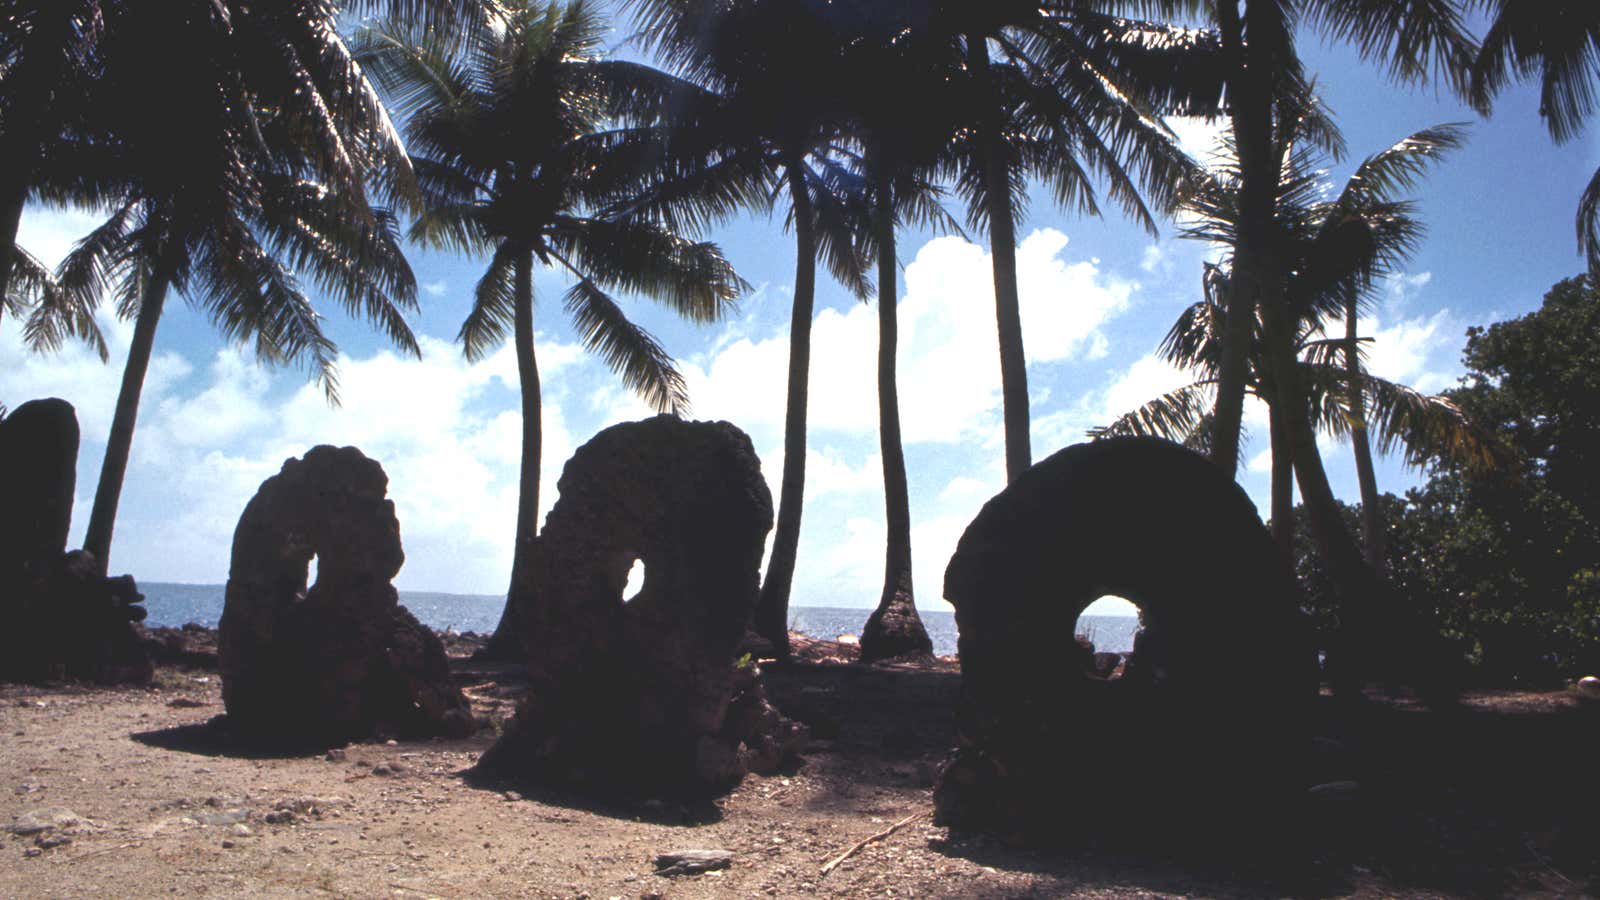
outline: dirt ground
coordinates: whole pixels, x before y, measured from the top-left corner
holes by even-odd
[[[219,679],[202,652],[164,662],[150,687],[0,686],[0,897],[244,896],[674,898],[820,895],[834,897],[1417,896],[1600,895],[1600,715],[1565,694],[1477,693],[1453,713],[1428,712],[1398,697],[1381,697],[1357,712],[1325,714],[1329,732],[1339,733],[1350,781],[1318,795],[1315,833],[1301,859],[1242,857],[1226,864],[1100,847],[1016,849],[983,837],[952,834],[930,823],[932,778],[952,744],[959,673],[954,663],[866,667],[848,663],[849,647],[807,642],[801,663],[767,671],[769,690],[780,709],[811,724],[818,737],[800,767],[782,775],[749,777],[735,792],[701,808],[654,800],[618,807],[550,793],[474,783],[464,773],[495,736],[491,726],[469,740],[359,743],[325,755],[251,756],[218,744],[206,723],[222,711]],[[493,723],[510,714],[520,687],[514,671],[456,660],[476,714]],[[733,864],[724,871],[672,877],[653,874],[656,854],[692,848],[732,850]],[[910,816],[912,820],[822,875],[824,862]]]

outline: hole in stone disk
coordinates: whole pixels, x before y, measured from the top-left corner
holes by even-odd
[[[1094,655],[1086,661],[1091,674],[1110,680],[1118,679],[1123,675],[1128,657],[1133,648],[1134,637],[1139,628],[1139,608],[1129,600],[1115,595],[1104,595],[1092,602],[1080,615],[1074,625],[1073,634],[1078,645]]]
[[[317,583],[318,573],[318,557],[313,553],[307,564],[307,573],[303,584],[295,595],[295,602],[303,601],[309,593],[309,588]]]
[[[623,592],[624,603],[631,603],[639,594],[643,586],[645,578],[645,566],[642,560],[636,559],[631,566]]]

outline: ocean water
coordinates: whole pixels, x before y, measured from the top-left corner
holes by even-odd
[[[497,626],[504,602],[504,596],[399,591],[400,601],[423,623],[434,629],[488,633]],[[190,622],[216,628],[224,604],[224,586],[142,582],[138,586],[146,598],[147,625],[176,627]],[[796,606],[790,609],[791,628],[814,638],[834,639],[841,635],[859,635],[871,610],[863,609]],[[1078,632],[1087,635],[1101,652],[1126,652],[1131,650],[1137,619],[1126,616],[1084,616],[1079,619]],[[918,609],[938,655],[955,655],[958,632],[952,611]]]

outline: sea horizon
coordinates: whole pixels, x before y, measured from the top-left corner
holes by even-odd
[[[504,595],[398,590],[400,602],[425,625],[439,631],[491,633],[497,625],[504,605]],[[175,582],[140,582],[140,590],[146,597],[147,627],[178,627],[192,623],[211,628],[216,628],[224,605],[225,585]],[[842,635],[858,636],[872,610],[868,607],[846,607],[794,604],[790,608],[790,629],[811,637],[832,640]],[[1131,650],[1133,633],[1137,630],[1137,618],[1130,616],[1084,615],[1079,622],[1079,631],[1088,635],[1100,651],[1125,652]],[[958,635],[953,611],[917,607],[938,656],[955,655]]]

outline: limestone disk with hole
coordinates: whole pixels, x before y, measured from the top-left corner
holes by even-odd
[[[218,651],[229,730],[255,741],[290,744],[332,742],[384,733],[410,737],[469,734],[472,724],[469,708],[452,678],[440,640],[400,604],[392,580],[404,562],[398,524],[382,467],[353,447],[317,446],[300,459],[287,460],[280,473],[266,480],[246,507],[235,532]],[[306,586],[313,557],[318,562],[316,583]]]

